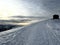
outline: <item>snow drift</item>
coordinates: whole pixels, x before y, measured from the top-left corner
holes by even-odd
[[[8,32],[4,32],[0,33],[0,45],[60,45],[60,18],[59,20],[57,19],[54,20],[52,19],[48,20],[47,20],[35,23],[35,24],[30,25],[23,28],[19,28],[21,27],[15,29],[11,29],[13,30],[9,32],[8,30]]]

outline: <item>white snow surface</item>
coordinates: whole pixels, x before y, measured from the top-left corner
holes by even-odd
[[[0,45],[60,45],[60,19],[58,20],[59,19],[52,20],[54,19],[51,19],[47,20],[35,23],[25,27],[21,28],[20,27],[15,29],[11,29],[14,31],[10,32],[12,31],[9,32],[9,30],[6,34],[6,32],[1,32],[0,35]]]

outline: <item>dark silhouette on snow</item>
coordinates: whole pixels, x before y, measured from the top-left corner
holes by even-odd
[[[54,16],[53,14],[53,19],[59,19],[59,15],[55,14]]]
[[[0,32],[6,31],[17,27],[21,27],[18,25],[1,25],[0,23]]]

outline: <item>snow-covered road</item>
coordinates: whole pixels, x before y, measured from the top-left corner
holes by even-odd
[[[21,29],[22,28],[18,28],[14,29],[17,30],[10,33],[3,34],[1,35],[0,33],[0,45],[60,45],[60,18],[59,20],[55,20],[49,19],[51,20],[47,20],[35,23],[25,27]]]

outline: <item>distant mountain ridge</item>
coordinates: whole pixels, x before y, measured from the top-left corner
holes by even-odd
[[[46,18],[46,17],[34,16],[12,16],[10,17],[17,18]]]

